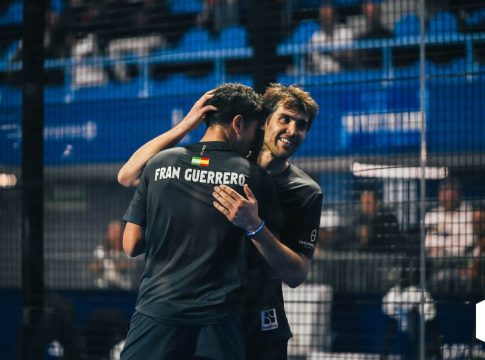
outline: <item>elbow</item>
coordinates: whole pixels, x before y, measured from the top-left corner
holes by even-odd
[[[295,288],[302,284],[306,279],[306,277],[298,279],[291,279],[291,280],[286,282],[287,285],[291,288]]]
[[[144,252],[144,247],[145,243],[143,235],[143,229],[141,226],[128,222],[126,225],[123,235],[123,241],[122,243],[124,252],[130,257],[134,257]]]
[[[140,240],[134,243],[129,241],[125,242],[124,240],[123,245],[123,249],[126,255],[127,255],[132,258],[142,254],[145,252],[145,244],[144,240]]]
[[[125,174],[124,174],[122,170],[120,170],[117,176],[117,180],[119,184],[125,187],[129,187],[132,186],[131,182],[129,180]]]
[[[286,283],[289,287],[294,289],[294,288],[298,287],[301,283],[302,282],[286,282]]]
[[[131,239],[127,237],[124,237],[123,242],[123,249],[126,255],[130,257],[135,257],[140,254],[139,253],[137,250],[137,242],[135,239]]]
[[[308,271],[302,270],[303,271],[295,272],[294,276],[293,276],[285,281],[286,284],[291,288],[295,288],[302,284],[306,279],[308,275]]]
[[[128,255],[130,257],[135,257],[136,255],[134,249],[135,251],[135,246],[130,245],[132,244],[126,244],[124,241],[123,243],[123,249],[126,255]]]
[[[301,255],[301,262],[293,270],[288,278],[283,281],[291,288],[295,288],[302,284],[307,278],[310,270],[310,266],[311,262],[310,259],[303,255]]]

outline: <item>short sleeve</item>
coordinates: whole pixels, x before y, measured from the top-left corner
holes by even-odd
[[[132,223],[145,227],[146,226],[147,210],[147,199],[148,179],[144,170],[141,177],[140,181],[136,189],[132,200],[123,217],[123,220]]]
[[[320,222],[323,197],[322,192],[315,192],[315,194],[311,196],[308,202],[306,202],[300,210],[302,215],[300,224],[298,224],[298,231],[294,238],[298,241],[293,246],[293,250],[303,254],[310,258],[312,258],[317,245],[319,241],[318,237]]]

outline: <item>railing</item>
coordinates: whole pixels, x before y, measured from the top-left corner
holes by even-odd
[[[419,277],[419,264],[417,258],[413,258],[403,254],[387,253],[329,252],[315,257],[310,275],[307,282],[313,284],[326,284],[331,286],[334,292],[370,292],[381,293],[396,285],[411,284],[417,284]],[[474,277],[469,276],[466,271],[470,266],[472,258],[463,256],[458,257],[427,258],[427,267],[426,272],[428,290],[434,293],[463,294],[469,293],[480,294],[485,290],[485,278],[482,273]],[[485,257],[479,260],[484,263]]]
[[[304,84],[305,79],[302,75],[308,74],[305,68],[305,55],[317,52],[328,52],[346,50],[380,50],[382,58],[382,68],[379,69],[386,78],[393,78],[395,69],[392,51],[394,49],[419,46],[421,39],[419,36],[408,36],[398,38],[361,40],[355,40],[349,43],[335,44],[314,44],[309,42],[301,44],[285,43],[278,46],[277,50],[277,54],[281,56],[293,55],[293,61],[296,68],[296,72],[295,76],[300,76]],[[427,46],[441,45],[446,46],[451,45],[464,44],[466,49],[465,56],[466,69],[462,69],[468,73],[473,72],[476,68],[476,62],[474,54],[474,44],[477,42],[485,42],[485,33],[470,33],[468,34],[456,33],[451,34],[435,35],[426,35],[423,40]]]
[[[132,56],[125,56],[116,58],[105,56],[96,56],[79,59],[68,58],[64,59],[49,59],[45,61],[45,69],[61,69],[64,71],[65,87],[66,92],[65,97],[66,102],[72,101],[78,88],[72,78],[73,69],[77,66],[85,66],[108,67],[118,63],[129,65],[136,65],[140,71],[140,75],[138,78],[138,87],[139,85],[138,97],[150,97],[149,74],[149,66],[155,64],[168,64],[212,62],[214,65],[213,78],[215,86],[222,83],[226,82],[227,78],[226,63],[227,60],[241,59],[247,59],[252,57],[254,51],[249,47],[243,48],[210,49],[197,51],[159,50],[146,57]],[[21,70],[22,66],[21,62],[2,62],[0,65],[0,71],[8,72]]]
[[[77,66],[88,66],[109,67],[116,63],[120,63],[128,65],[136,65],[140,71],[140,75],[137,80],[139,89],[138,97],[147,97],[151,95],[149,83],[150,83],[149,66],[156,64],[167,64],[212,62],[214,66],[212,77],[215,86],[227,81],[226,60],[249,59],[253,56],[253,50],[250,46],[241,48],[216,48],[197,51],[161,50],[153,52],[148,57],[126,56],[116,58],[105,56],[99,56],[80,59],[48,59],[45,63],[45,69],[63,69],[65,76],[66,101],[71,101],[77,89],[72,78],[72,70]],[[312,74],[308,73],[305,67],[305,55],[315,52],[327,52],[341,50],[380,50],[382,54],[382,68],[377,70],[378,76],[391,81],[395,75],[395,69],[392,51],[394,49],[418,46],[421,39],[417,35],[399,38],[367,40],[357,40],[347,44],[322,44],[317,45],[309,43],[297,44],[284,43],[277,47],[277,54],[281,56],[293,56],[296,67],[295,73],[291,78],[303,86],[307,81],[307,76]],[[454,34],[432,35],[425,36],[424,40],[427,46],[464,44],[466,49],[464,67],[461,71],[466,74],[478,73],[479,69],[474,54],[474,47],[477,42],[485,43],[485,33]],[[5,62],[0,62],[0,71],[6,72],[19,71],[22,67],[21,62]],[[345,75],[346,71],[338,74]],[[472,78],[468,75],[467,80]]]

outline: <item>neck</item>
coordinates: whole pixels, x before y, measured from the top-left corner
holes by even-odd
[[[288,164],[286,157],[285,159],[281,158],[277,158],[267,149],[263,148],[258,157],[258,165],[266,171],[270,175],[279,175],[289,167],[289,162]]]
[[[215,125],[208,127],[205,133],[201,139],[200,141],[203,142],[219,141],[220,142],[230,143],[228,133],[226,128],[220,125]]]

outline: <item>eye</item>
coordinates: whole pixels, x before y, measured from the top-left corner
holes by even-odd
[[[280,118],[280,122],[284,124],[288,124],[289,123],[291,119],[287,116],[286,115],[282,115]]]
[[[301,120],[297,122],[297,128],[300,130],[306,130],[308,127],[308,122],[304,120]]]

